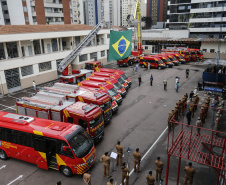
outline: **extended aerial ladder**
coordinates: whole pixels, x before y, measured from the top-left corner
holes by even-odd
[[[67,57],[62,60],[58,67],[58,71],[62,73],[65,70],[67,70],[67,73],[64,73],[64,75],[72,75],[72,69],[71,64],[74,59],[80,54],[82,50],[97,34],[103,27],[104,26],[104,22],[101,22],[95,26],[91,31],[78,45]]]

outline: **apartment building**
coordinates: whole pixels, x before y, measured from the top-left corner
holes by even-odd
[[[62,59],[66,57],[94,27],[86,25],[10,25],[0,26],[0,95],[9,93],[32,86],[32,81],[35,80],[36,84],[39,84],[59,78],[57,68]],[[81,51],[81,55],[75,58],[72,63],[72,67],[75,69],[79,69],[84,68],[85,62],[96,59],[105,64],[107,63],[107,55],[109,47],[109,39],[110,29],[103,29],[99,31],[97,36],[90,42],[88,46]]]
[[[93,0],[84,0],[84,23],[87,25],[95,26],[96,24],[96,14],[95,1]]]
[[[168,17],[166,25],[169,29],[175,29],[179,30],[184,29],[190,29],[190,37],[205,38],[218,38],[220,32],[223,39],[226,35],[226,2],[221,0],[222,1],[212,0],[168,0]]]
[[[145,16],[153,18],[152,19],[152,24],[148,26],[150,27],[157,24],[157,22],[166,22],[167,16],[167,0],[147,0],[147,15]]]
[[[82,19],[83,19],[83,8],[82,4],[83,0],[1,0],[0,11],[0,21],[1,25],[25,25],[48,24],[79,24],[84,23]]]

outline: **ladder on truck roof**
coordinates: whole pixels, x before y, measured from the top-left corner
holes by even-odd
[[[66,67],[67,69],[67,67],[75,58],[76,57],[80,54],[81,50],[92,40],[103,27],[104,26],[104,22],[101,22],[95,26],[91,31],[78,45],[67,57],[62,60],[58,67],[58,71],[61,72],[63,72]]]

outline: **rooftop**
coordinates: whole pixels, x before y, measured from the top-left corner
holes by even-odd
[[[93,28],[93,26],[85,25],[79,24],[81,25],[65,24],[63,25],[4,25],[0,26],[0,34],[11,34],[26,33],[30,33],[47,32],[53,32],[70,31],[75,31],[88,30],[92,30]]]

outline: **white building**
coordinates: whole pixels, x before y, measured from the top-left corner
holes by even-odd
[[[32,86],[32,81],[35,80],[36,84],[40,84],[49,81],[53,80],[58,78],[57,66],[63,58],[65,58],[81,41],[91,30],[94,27],[86,25],[28,25],[11,25],[9,26],[1,26],[0,33],[0,94],[5,94]],[[75,69],[80,69],[84,66],[86,61],[93,61],[95,57],[105,65],[107,62],[107,55],[109,47],[109,37],[110,29],[102,29],[89,45],[81,51],[81,55],[75,58],[71,65]]]
[[[121,25],[120,8],[120,0],[104,0],[104,18],[105,22],[108,22],[109,24],[109,26],[119,26]]]
[[[190,37],[199,38],[218,38],[221,31],[222,31],[222,37],[224,38],[226,34],[226,2],[221,0],[194,0],[186,1],[168,0],[168,11],[167,13],[168,17],[166,25],[169,29],[174,29],[178,30],[185,29],[190,29]]]
[[[22,25],[45,24],[84,24],[83,9],[83,0],[70,0],[66,1],[60,0],[1,0],[0,11],[0,25]]]

